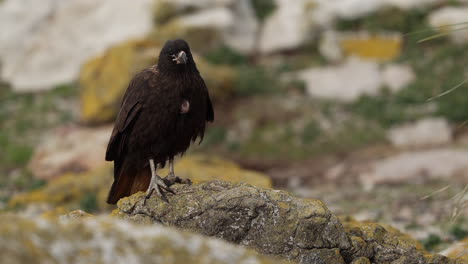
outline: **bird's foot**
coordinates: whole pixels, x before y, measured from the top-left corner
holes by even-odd
[[[165,182],[159,175],[156,174],[152,176],[151,181],[146,193],[145,199],[143,204],[146,205],[146,202],[148,198],[150,198],[154,190],[157,194],[157,195],[167,202],[167,199],[164,192],[169,192],[173,194],[175,194],[175,192],[171,189],[169,187]]]
[[[163,180],[166,184],[167,186],[171,186],[175,184],[176,183],[182,184],[186,184],[191,185],[192,183],[192,181],[190,179],[186,178],[181,178],[177,176],[173,173],[169,173]]]

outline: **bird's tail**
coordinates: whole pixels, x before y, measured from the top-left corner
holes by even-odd
[[[112,204],[116,204],[121,198],[129,196],[140,191],[146,191],[149,185],[151,178],[150,168],[146,167],[136,172],[130,172],[126,170],[117,170],[118,176],[114,180],[107,199],[107,203]]]

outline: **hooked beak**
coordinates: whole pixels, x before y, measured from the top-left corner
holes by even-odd
[[[188,58],[185,52],[184,51],[180,51],[177,55],[172,55],[173,57],[173,61],[177,62],[175,63],[178,64],[186,64]]]

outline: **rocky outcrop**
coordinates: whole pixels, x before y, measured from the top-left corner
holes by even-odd
[[[216,239],[181,231],[160,225],[139,225],[109,217],[100,217],[78,216],[64,217],[59,220],[29,219],[13,215],[0,215],[1,222],[0,229],[0,263],[18,264],[27,263],[107,263],[111,264],[120,263],[152,263],[183,264],[188,263],[219,264],[256,263],[260,264],[287,263],[284,261],[262,256],[252,250],[238,246]]]
[[[219,181],[212,181],[196,185],[175,185],[174,189],[177,195],[167,194],[167,202],[156,196],[152,196],[144,206],[143,201],[144,193],[139,193],[119,201],[117,210],[112,213],[122,218],[141,223],[160,223],[224,239],[231,242],[247,246],[265,254],[278,256],[301,263],[370,263],[440,263],[462,263],[439,256],[426,256],[424,252],[414,240],[392,228],[373,223],[362,223],[343,218],[343,223],[327,209],[325,205],[319,200],[296,198],[283,191],[257,188],[247,184],[236,184]]]

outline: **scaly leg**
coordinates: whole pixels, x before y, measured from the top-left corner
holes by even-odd
[[[167,186],[170,186],[176,183],[184,184],[188,184],[191,185],[192,183],[190,179],[187,179],[181,178],[175,175],[174,168],[174,161],[173,159],[169,159],[169,174],[163,179]]]
[[[169,188],[159,175],[156,172],[156,167],[153,158],[149,160],[151,171],[151,175],[152,175],[150,183],[145,197],[144,204],[146,204],[146,200],[150,197],[153,191],[157,191],[156,192],[162,199],[166,200],[166,198],[163,193],[163,191],[171,192],[171,193],[175,194],[175,192]]]

